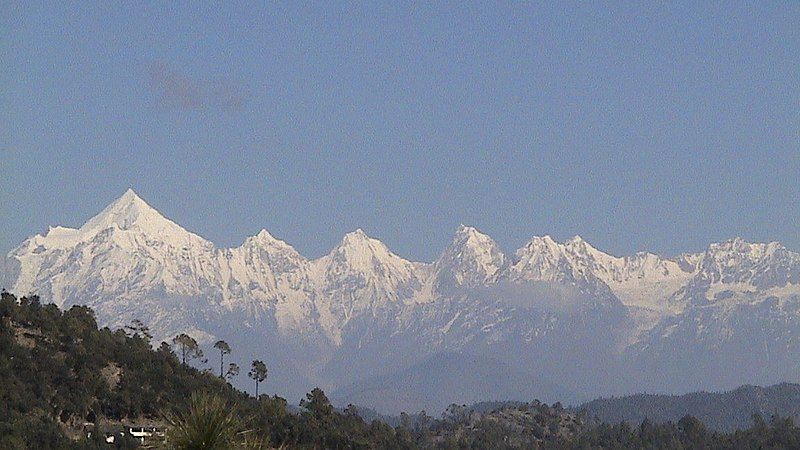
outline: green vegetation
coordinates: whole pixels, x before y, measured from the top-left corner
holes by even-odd
[[[187,365],[187,360],[198,359],[202,359],[204,355],[202,350],[196,340],[190,336],[182,333],[178,335],[173,339],[173,343],[178,347],[181,357],[182,364]]]
[[[245,438],[247,434],[237,416],[219,396],[215,396],[200,394],[193,394],[186,411],[173,413],[167,417],[167,431],[163,446],[174,450],[191,449],[226,450],[236,448],[246,448],[251,447]]]
[[[258,388],[260,383],[266,380],[268,374],[268,370],[265,363],[259,360],[252,361],[252,366],[248,376],[255,381],[255,395],[258,399]]]
[[[485,405],[479,408],[452,405],[439,421],[423,413],[413,416],[402,414],[394,427],[381,420],[365,421],[356,406],[336,411],[323,391],[315,388],[301,400],[299,413],[290,409],[282,397],[262,395],[255,398],[230,386],[225,380],[240,371],[234,363],[225,368],[224,356],[232,350],[221,340],[215,347],[220,353],[220,375],[191,367],[187,362],[203,356],[198,344],[189,335],[180,335],[173,341],[178,354],[165,342],[153,350],[149,330],[138,321],[122,330],[98,329],[91,309],[77,305],[64,312],[53,305],[42,305],[36,297],[17,298],[4,292],[0,301],[0,425],[0,449],[57,449],[136,448],[141,443],[122,431],[130,427],[155,427],[165,432],[147,438],[147,447],[179,449],[293,448],[302,449],[400,449],[535,448],[550,449],[653,448],[674,449],[697,448],[800,448],[800,430],[790,418],[775,417],[767,421],[756,415],[750,428],[730,433],[714,431],[692,416],[657,424],[645,419],[637,426],[625,422],[613,425],[589,419],[587,415],[540,403]],[[267,365],[255,360],[249,373],[257,386],[267,378]],[[115,436],[114,443],[107,443],[106,436]]]
[[[800,449],[800,428],[794,425],[791,419],[775,417],[768,422],[757,415],[753,418],[755,424],[747,429],[725,434],[709,430],[702,422],[691,416],[685,416],[677,422],[658,424],[645,420],[638,426],[632,426],[627,423],[614,425],[588,421],[579,414],[567,412],[557,404],[551,407],[537,402],[529,404],[502,407],[486,413],[480,413],[464,407],[450,407],[444,420],[427,427],[428,435],[422,442],[425,447],[448,449],[484,448],[503,449],[711,449]]]
[[[800,418],[800,384],[782,383],[767,387],[743,386],[731,391],[719,393],[699,392],[680,395],[667,395],[641,394],[612,398],[597,399],[582,405],[579,409],[584,410],[588,416],[609,423],[627,422],[637,425],[646,418],[653,422],[660,423],[671,421],[675,422],[688,415],[698,418],[707,426],[716,431],[730,432],[752,426],[754,413],[769,417],[776,414],[786,417]]]
[[[225,374],[223,373],[224,361],[224,355],[229,354],[233,351],[232,350],[229,344],[223,340],[219,340],[214,344],[214,348],[220,352],[220,378],[223,378]]]
[[[77,305],[63,312],[53,304],[42,305],[37,297],[17,298],[4,292],[0,301],[0,397],[0,449],[135,448],[137,441],[117,438],[113,445],[104,441],[105,432],[131,426],[156,426],[168,429],[167,435],[188,439],[202,431],[201,417],[214,417],[209,423],[224,423],[235,433],[245,432],[243,442],[293,448],[412,448],[393,428],[379,422],[365,423],[358,415],[336,412],[320,389],[309,394],[307,409],[301,414],[291,413],[285,399],[263,395],[256,399],[234,388],[215,374],[202,372],[182,362],[202,353],[192,338],[185,335],[176,340],[177,356],[170,345],[163,343],[153,351],[146,327],[136,323],[123,330],[98,329],[91,309]],[[266,378],[266,366],[258,364],[256,382]],[[215,416],[209,413],[219,409],[221,401],[228,416]],[[197,393],[205,393],[215,400],[201,400]],[[229,367],[229,375],[239,371]]]
[[[235,377],[239,375],[240,369],[238,365],[234,363],[229,363],[227,369],[225,373],[225,378],[229,381]]]

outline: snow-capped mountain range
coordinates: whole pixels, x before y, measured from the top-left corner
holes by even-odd
[[[798,380],[800,363],[800,256],[777,243],[755,244],[736,239],[710,245],[705,252],[669,258],[645,252],[621,258],[604,253],[577,236],[561,244],[548,236],[535,237],[509,257],[488,235],[462,225],[440,257],[431,264],[406,260],[360,230],[347,234],[329,254],[311,261],[264,229],[237,248],[221,248],[173,223],[130,190],[79,228],[52,227],[46,234],[33,236],[8,254],[0,279],[6,289],[19,295],[35,294],[64,308],[80,303],[93,307],[102,326],[121,327],[138,318],[150,327],[157,343],[185,331],[207,345],[220,338],[231,342],[241,362],[257,356],[271,362],[274,391],[297,397],[313,384],[335,392],[335,398],[391,411],[440,408],[451,401],[541,398],[567,400],[644,390],[669,392],[726,388],[741,384]],[[438,398],[438,391],[457,398]]]

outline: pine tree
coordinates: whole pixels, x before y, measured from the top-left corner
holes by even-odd
[[[225,378],[229,381],[234,377],[238,376],[240,369],[238,365],[234,363],[229,363],[227,371],[226,370]]]
[[[266,380],[268,374],[268,370],[264,362],[255,359],[252,363],[252,367],[248,375],[252,379],[255,381],[255,395],[258,399],[258,388],[260,383]]]
[[[213,345],[220,353],[220,378],[224,378],[223,370],[224,364],[224,355],[231,353],[231,348],[229,344],[223,340],[219,340]]]
[[[179,347],[181,356],[181,360],[184,365],[186,365],[187,359],[203,358],[203,353],[195,339],[184,333],[178,335],[173,339],[173,343]]]

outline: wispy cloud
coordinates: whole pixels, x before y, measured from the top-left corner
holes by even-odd
[[[156,61],[149,66],[149,81],[150,87],[161,103],[168,108],[186,110],[199,110],[210,109],[234,111],[242,109],[250,95],[248,89],[241,83],[237,83],[223,78],[211,80],[192,76],[181,72],[165,61]]]

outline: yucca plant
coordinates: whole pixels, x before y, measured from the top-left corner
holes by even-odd
[[[168,425],[165,438],[164,447],[168,449],[181,450],[225,450],[242,447],[241,423],[233,409],[227,405],[224,400],[217,396],[204,393],[196,393],[191,396],[187,411],[170,414],[166,418]]]

